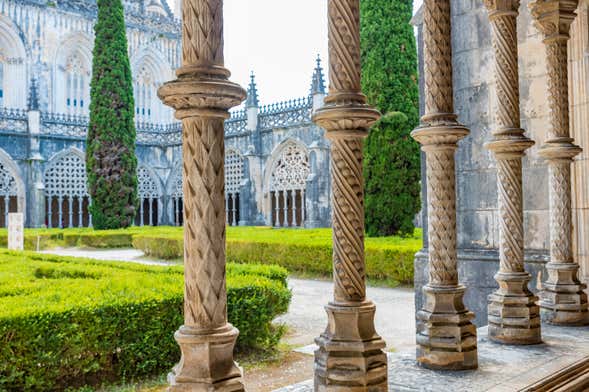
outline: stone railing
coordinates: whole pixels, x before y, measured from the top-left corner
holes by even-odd
[[[310,97],[281,102],[261,107],[258,116],[259,130],[265,130],[294,126],[305,124],[311,124],[311,119],[313,103]],[[89,121],[89,116],[68,114],[41,112],[40,135],[44,137],[82,139],[86,138]],[[137,143],[141,145],[160,146],[179,146],[182,142],[182,126],[180,122],[175,122],[164,124],[158,124],[142,122],[136,122]],[[0,108],[0,132],[11,133],[28,133],[28,112],[22,109]],[[225,136],[239,136],[247,133],[247,114],[245,110],[238,110],[231,113],[231,117],[225,122]]]
[[[259,126],[262,130],[291,126],[306,123],[311,123],[311,119],[313,106],[313,102],[311,97],[305,97],[303,98],[281,102],[274,104],[262,106],[260,110],[259,121]]]
[[[28,132],[28,116],[27,111],[20,109],[0,108],[0,130],[7,131],[7,132],[24,133]]]
[[[231,116],[225,123],[225,136],[228,136],[240,134],[246,131],[247,123],[247,116],[245,110],[240,110],[231,112]]]

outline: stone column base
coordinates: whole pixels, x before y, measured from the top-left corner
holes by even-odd
[[[203,331],[184,326],[176,332],[175,338],[181,348],[182,356],[180,361],[168,376],[169,387],[167,391],[174,392],[237,392],[246,391],[243,384],[241,370],[233,360],[233,351],[239,331],[227,323],[224,327],[211,331]]]
[[[488,306],[489,336],[491,340],[499,343],[508,344],[528,345],[541,343],[541,324],[539,307],[535,302],[539,299],[527,288],[532,275],[525,273],[504,273],[500,272],[495,277],[500,286],[498,290],[488,297],[489,302]]]
[[[464,286],[448,287],[434,287],[426,285],[423,289],[425,299],[424,308],[417,313],[417,349],[416,356],[419,365],[429,369],[438,370],[463,370],[474,369],[478,368],[477,345],[477,335],[476,328],[471,321],[474,317],[473,313],[467,310],[463,301],[465,290]]]
[[[543,284],[543,288],[540,294],[540,304],[542,321],[556,325],[574,326],[589,325],[588,301],[585,291],[586,285],[580,282],[578,278],[579,265],[575,263],[554,263],[550,262],[546,266],[549,275],[547,281]]]
[[[354,392],[368,392],[387,391],[387,357],[383,350],[386,345],[384,341],[376,332],[374,326],[375,305],[370,302],[364,302],[354,306],[347,306],[330,303],[326,308],[328,316],[328,325],[326,331],[315,341],[319,347],[315,352],[315,391],[320,392],[328,391],[333,392],[345,391]]]

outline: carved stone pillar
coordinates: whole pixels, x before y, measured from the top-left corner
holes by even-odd
[[[497,129],[493,132],[493,140],[485,146],[494,153],[497,163],[499,195],[500,231],[500,269],[495,278],[499,284],[499,290],[489,296],[488,316],[489,322],[489,337],[495,341],[512,344],[536,344],[541,342],[540,311],[536,303],[538,299],[527,287],[532,276],[524,270],[524,252],[522,160],[526,150],[535,143],[524,135],[524,130],[520,128],[520,108],[517,27],[517,20],[520,0],[485,0],[485,4],[489,12],[495,56],[495,72],[498,106],[495,119]]]
[[[421,144],[426,156],[428,218],[429,282],[424,288],[424,307],[417,314],[417,362],[427,368],[445,370],[472,369],[478,366],[476,328],[471,322],[475,315],[465,307],[463,300],[465,287],[459,285],[457,266],[455,153],[458,141],[468,135],[469,130],[457,122],[453,101],[450,0],[424,0],[425,113],[418,128],[411,135]]]
[[[316,123],[325,129],[331,142],[331,162],[333,225],[334,300],[327,305],[328,323],[327,329],[316,341],[319,347],[315,354],[315,391],[387,391],[387,358],[383,350],[385,343],[375,330],[374,323],[375,305],[366,299],[364,240],[364,205],[362,159],[363,139],[380,115],[377,111],[366,105],[366,98],[361,92],[360,40],[359,33],[359,0],[328,0],[329,18],[330,90],[324,106],[317,111],[313,118]]]
[[[550,261],[547,265],[548,277],[540,294],[540,303],[542,319],[549,323],[565,325],[588,324],[588,310],[587,297],[583,290],[587,287],[578,280],[579,265],[574,260],[572,246],[571,172],[572,159],[583,151],[575,142],[570,136],[569,121],[568,65],[567,45],[569,38],[570,26],[575,17],[575,11],[578,5],[578,0],[538,0],[531,3],[530,7],[539,29],[545,36],[544,42],[547,50],[548,83],[549,103],[551,111],[551,128],[539,154],[548,161],[549,168],[550,238]]]
[[[225,235],[224,120],[229,118],[229,109],[240,104],[246,97],[245,91],[238,85],[228,81],[229,71],[224,68],[223,47],[223,0],[184,0],[182,5],[183,15],[183,66],[176,71],[177,80],[164,84],[157,93],[165,104],[175,109],[177,118],[183,121],[183,167],[185,274],[184,325],[176,332],[175,337],[182,351],[182,358],[169,377],[170,391],[244,391],[241,372],[233,359],[233,349],[239,332],[227,322],[227,306],[225,272]]]

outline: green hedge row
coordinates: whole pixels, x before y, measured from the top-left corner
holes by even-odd
[[[295,243],[291,241],[269,241],[252,239],[246,240],[234,240],[228,237],[227,242],[227,260],[236,263],[255,263],[281,266],[292,272],[303,275],[329,277],[332,273],[332,248],[331,241],[323,243],[299,241]],[[420,247],[420,242],[409,240],[410,244],[388,244],[370,243],[372,239],[368,239],[365,251],[367,264],[366,269],[368,278],[373,280],[384,281],[392,285],[399,284],[412,284],[414,275],[414,258]],[[181,258],[183,253],[183,239],[181,235],[175,234],[135,234],[133,238],[133,247],[142,250],[146,255],[160,259],[172,259]]]
[[[0,251],[0,390],[18,391],[25,390],[56,390],[111,380],[131,379],[167,371],[179,360],[179,349],[172,335],[183,322],[183,267],[158,267],[44,255],[27,252]],[[240,331],[237,349],[270,348],[278,342],[283,330],[272,325],[272,319],[287,311],[291,296],[286,284],[287,271],[273,266],[227,265],[228,318]]]
[[[265,227],[227,227],[227,260],[239,263],[279,265],[293,272],[304,275],[330,277],[332,272],[332,233],[330,229],[297,230],[293,229],[276,229]],[[25,231],[26,249],[36,249],[36,238],[41,238],[41,248],[55,245],[100,248],[132,247],[142,250],[146,255],[160,259],[178,259],[183,257],[183,228],[173,227],[134,227],[124,230],[102,231],[94,231],[90,229],[42,229]],[[413,266],[414,256],[422,246],[420,229],[411,237],[366,238],[366,257],[368,278],[393,284],[412,284],[414,273]],[[5,238],[0,230],[0,246]]]

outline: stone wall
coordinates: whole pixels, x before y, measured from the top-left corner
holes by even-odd
[[[485,8],[481,0],[454,0],[452,4],[452,20],[455,106],[459,119],[472,133],[461,142],[457,154],[457,202],[459,265],[461,280],[467,287],[466,305],[477,314],[477,325],[487,324],[487,296],[498,287],[493,277],[499,268],[498,257],[499,233],[496,165],[490,153],[483,145],[491,138],[496,100],[490,26]],[[536,143],[524,159],[524,208],[526,267],[532,275],[531,288],[536,292],[538,283],[545,274],[544,264],[548,261],[549,246],[548,179],[547,165],[538,155],[538,150],[546,136],[549,125],[545,52],[541,36],[532,21],[527,0],[522,0],[518,29],[522,127]],[[586,64],[587,26],[586,5],[582,5],[585,13],[577,22],[575,31],[584,30],[582,34],[575,32],[580,38],[574,39],[571,50],[574,84],[573,99],[574,115],[573,126],[577,142],[589,150],[589,142],[585,117],[589,115],[586,94]],[[577,251],[586,265],[588,251],[581,238],[587,239],[588,212],[587,152],[576,161],[576,193]],[[427,281],[427,241],[424,250],[417,255],[415,268],[416,306],[421,307],[422,301],[421,288]],[[419,29],[420,22],[418,14],[414,20]],[[577,47],[580,41],[584,43],[583,49]]]

